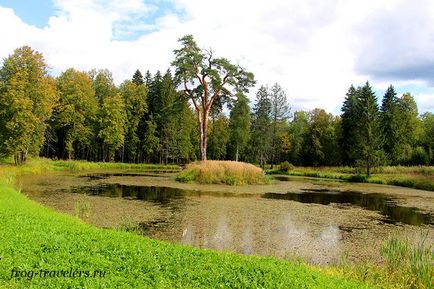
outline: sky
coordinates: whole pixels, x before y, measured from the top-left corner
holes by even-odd
[[[271,85],[277,82],[284,88],[293,111],[302,109],[307,110],[319,107],[338,115],[346,93],[351,84],[357,86],[369,81],[380,101],[387,87],[392,84],[400,95],[408,91],[415,97],[420,113],[428,111],[434,112],[434,0],[269,0],[265,1],[217,0],[112,0],[0,0],[0,57],[1,61],[18,47],[28,45],[43,54],[50,68],[50,73],[55,76],[70,67],[85,71],[107,68],[112,72],[116,84],[131,78],[135,70],[166,71],[173,59],[173,50],[179,47],[178,39],[187,34],[192,34],[201,48],[212,48],[216,56],[225,57],[254,73],[257,83],[248,96],[252,101],[260,85]]]

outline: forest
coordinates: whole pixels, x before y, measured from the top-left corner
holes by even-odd
[[[16,164],[22,164],[28,156],[41,156],[56,159],[72,159],[94,161],[140,163],[181,164],[201,159],[200,134],[198,119],[190,100],[180,88],[181,84],[168,67],[166,72],[157,71],[154,75],[147,71],[143,74],[139,69],[119,86],[115,85],[111,72],[107,69],[85,72],[70,68],[64,71],[57,77],[51,76],[43,55],[30,47],[24,46],[17,49],[3,61],[0,75],[0,158],[13,157]],[[250,102],[247,91],[240,89],[231,95],[219,98],[211,108],[207,121],[208,125],[206,158],[216,160],[238,160],[271,167],[286,161],[296,166],[363,166],[369,169],[378,165],[434,165],[434,114],[430,112],[420,113],[411,92],[398,96],[392,84],[380,101],[368,81],[362,87],[350,86],[343,102],[340,115],[334,115],[320,108],[309,111],[291,111],[290,100],[280,84],[263,85],[255,92],[249,92],[256,97]]]

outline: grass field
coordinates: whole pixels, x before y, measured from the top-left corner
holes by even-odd
[[[57,213],[28,199],[7,184],[1,184],[0,189],[0,288],[227,288],[367,288],[367,285],[348,279],[337,273],[331,274],[301,263],[293,263],[271,258],[238,255],[171,244],[142,237],[134,233],[93,227],[76,218]],[[3,177],[0,177],[3,183],[11,182],[14,176],[12,172],[5,178],[10,167],[2,167]],[[36,172],[36,165],[27,167],[15,168],[21,172]]]
[[[358,168],[346,167],[291,167],[286,170],[275,169],[273,170],[267,170],[267,174],[283,174],[297,176],[303,176],[321,178],[337,179],[352,182],[359,182],[394,185],[425,190],[434,191],[434,167],[430,166],[421,166],[409,167],[399,166],[389,167],[391,166],[376,168],[373,173],[369,178],[359,172]]]

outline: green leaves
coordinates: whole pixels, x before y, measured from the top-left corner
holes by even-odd
[[[58,100],[58,96],[54,80],[47,75],[47,67],[41,54],[33,50],[29,46],[24,46],[15,50],[13,54],[6,58],[0,71],[0,81],[1,85],[0,92],[0,113],[1,117],[0,126],[0,142],[3,144],[0,149],[0,155],[6,156],[15,155],[15,160],[17,164],[25,161],[28,154],[38,154],[41,147],[44,141],[44,135],[47,123]]]

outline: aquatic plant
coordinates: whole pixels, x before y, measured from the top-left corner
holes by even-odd
[[[88,222],[90,221],[91,211],[91,205],[89,201],[84,198],[80,198],[74,201],[74,208],[75,216],[81,219],[86,222]]]

